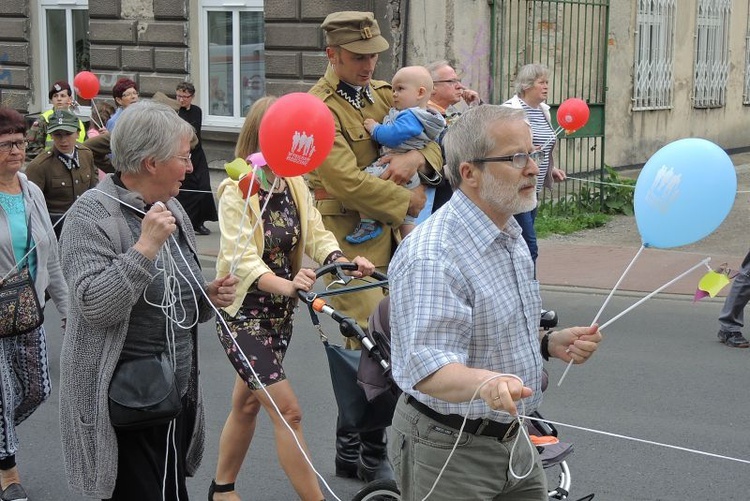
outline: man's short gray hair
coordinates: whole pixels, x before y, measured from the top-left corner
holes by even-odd
[[[433,81],[439,78],[437,74],[438,70],[444,67],[452,67],[448,60],[440,60],[430,63],[425,66],[429,72]]]
[[[192,126],[184,120],[171,108],[155,101],[145,100],[132,104],[123,110],[114,130],[111,134],[110,145],[112,153],[112,163],[117,171],[135,174],[140,172],[144,161],[150,158],[156,161],[166,161],[180,153],[180,140],[185,139],[191,140],[194,133]]]
[[[533,87],[534,83],[540,78],[549,76],[549,71],[546,66],[539,64],[527,64],[520,69],[516,77],[515,84],[515,89],[516,93],[519,97],[523,97],[525,91]]]
[[[448,128],[443,140],[446,164],[444,172],[451,186],[454,190],[458,188],[461,182],[461,177],[459,169],[461,163],[484,157],[497,146],[495,139],[490,134],[490,126],[497,122],[510,122],[518,120],[526,120],[525,110],[499,105],[483,105],[471,108],[466,112]],[[484,167],[479,165],[480,170]]]

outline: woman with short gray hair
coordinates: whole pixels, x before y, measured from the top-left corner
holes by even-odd
[[[551,125],[550,107],[545,102],[548,96],[549,78],[549,70],[545,66],[538,64],[527,64],[518,71],[515,83],[516,95],[504,103],[507,106],[524,110],[531,126],[533,138],[533,145],[544,152],[544,158],[538,163],[539,169],[537,180],[537,196],[545,188],[551,189],[554,182],[565,181],[566,175],[564,171],[555,167],[553,157],[553,151],[556,144],[556,134]],[[534,263],[536,277],[536,261],[538,253],[536,234],[534,224],[537,212],[536,208],[531,211],[519,214],[514,216],[522,228],[522,235],[528,246]]]
[[[60,416],[64,461],[70,487],[77,493],[102,499],[146,501],[188,499],[184,478],[195,473],[202,455],[204,433],[203,410],[198,387],[196,324],[214,317],[214,307],[228,306],[234,301],[236,278],[229,276],[205,283],[197,259],[195,238],[189,218],[175,199],[186,173],[192,170],[189,153],[193,130],[175,111],[160,103],[143,101],[124,110],[110,139],[116,173],[108,175],[97,187],[86,192],[71,206],[60,241],[62,267],[70,294],[70,311],[61,355]],[[167,417],[145,423],[118,421],[115,403],[122,403],[114,394],[124,367],[156,360],[162,365],[152,382],[165,381],[174,402]],[[127,386],[150,382],[143,372],[132,371]]]

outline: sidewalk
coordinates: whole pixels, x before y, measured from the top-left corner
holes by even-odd
[[[638,252],[638,247],[624,247],[568,244],[539,240],[538,278],[542,286],[557,286],[611,290]],[[671,250],[645,249],[638,258],[617,289],[621,291],[633,291],[649,293],[669,282],[699,263],[707,257],[712,257],[708,265],[715,268],[724,263],[728,263],[731,269],[737,269],[743,257]],[[700,279],[708,270],[705,266],[701,266],[666,289],[661,293],[682,294],[693,296]],[[718,295],[723,297],[728,293],[729,287],[725,287]]]
[[[750,190],[750,152],[731,156],[738,172],[738,196],[732,211],[725,221],[712,235],[693,245],[675,250],[644,249],[617,290],[649,293],[680,275],[710,256],[709,266],[715,268],[724,263],[734,270],[738,269],[750,243],[747,233],[747,228],[750,221],[750,196],[742,191]],[[539,240],[538,278],[542,286],[552,286],[594,289],[609,292],[638,252],[640,242],[634,218],[627,218],[626,224],[632,225],[627,238],[608,242],[607,232],[600,229],[587,231],[596,238],[579,238],[576,243],[569,242],[576,239],[556,238]],[[218,223],[207,222],[206,226],[213,231],[209,236],[197,236],[198,248],[204,267],[213,267],[219,250]],[[664,294],[680,294],[693,296],[700,278],[708,271],[704,265],[664,290]],[[212,170],[212,185],[218,186],[224,172]],[[727,285],[718,296],[726,296],[729,290]]]

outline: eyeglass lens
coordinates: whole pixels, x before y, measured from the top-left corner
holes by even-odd
[[[0,143],[0,151],[6,152],[10,152],[14,146],[22,151],[26,149],[28,144],[26,140],[22,140],[18,141],[12,141],[4,142]]]
[[[540,163],[543,159],[545,155],[543,151],[538,150],[529,154],[525,153],[518,153],[513,156],[513,164],[514,168],[519,169],[524,169],[527,165],[530,158],[536,163]]]

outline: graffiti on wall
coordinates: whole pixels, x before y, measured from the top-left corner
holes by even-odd
[[[9,55],[6,51],[0,55],[0,84],[12,85],[12,74],[10,70],[1,66],[9,61]]]
[[[477,29],[472,44],[468,47],[463,47],[459,49],[459,57],[458,64],[464,85],[475,90],[486,100],[492,87],[492,76],[489,70],[490,57],[492,56],[490,49],[489,27],[485,24],[481,24]]]

